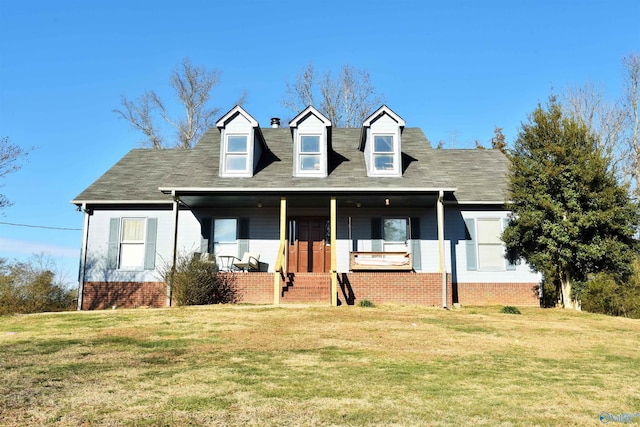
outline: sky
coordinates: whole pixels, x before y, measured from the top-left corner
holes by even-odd
[[[221,115],[233,107],[243,90],[248,94],[244,108],[264,127],[269,127],[271,117],[291,118],[295,115],[280,105],[288,82],[310,61],[316,69],[338,71],[345,63],[367,71],[386,104],[406,120],[407,127],[420,127],[434,146],[442,140],[445,148],[473,148],[475,139],[487,146],[497,125],[511,144],[530,113],[551,94],[588,83],[600,85],[612,101],[621,95],[624,83],[621,60],[627,54],[640,51],[640,2],[636,0],[405,1],[204,1],[60,0],[54,1],[0,0],[0,135],[30,152],[20,171],[0,179],[0,191],[14,204],[0,211],[0,258],[23,260],[40,253],[52,259],[70,284],[76,283],[84,216],[69,202],[133,148],[138,148],[144,138],[114,113],[123,95],[134,100],[146,90],[154,90],[168,103],[173,100],[168,77],[184,57],[196,65],[221,70],[221,83],[213,91],[213,105],[221,108]]]

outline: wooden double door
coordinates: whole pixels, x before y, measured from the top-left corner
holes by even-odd
[[[288,236],[288,271],[293,273],[300,272],[326,272],[330,271],[331,251],[329,229],[329,221],[327,217],[297,217],[289,219]]]

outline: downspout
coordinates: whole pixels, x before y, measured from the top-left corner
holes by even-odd
[[[172,257],[172,264],[170,274],[169,282],[167,285],[167,293],[166,306],[171,306],[172,302],[172,289],[177,262],[177,245],[178,231],[179,209],[180,198],[176,195],[175,190],[172,190],[173,207],[174,219],[173,242]]]
[[[77,302],[77,309],[78,311],[82,310],[84,288],[85,282],[87,255],[88,236],[89,228],[89,222],[91,211],[87,210],[86,203],[82,203],[81,209],[84,214],[83,234],[82,241],[80,262],[79,275],[78,279],[79,281],[78,287]]]
[[[444,193],[441,189],[438,194],[437,205],[437,226],[438,240],[439,262],[439,270],[442,276],[442,304],[443,308],[447,309],[447,274],[445,266],[444,247],[444,207],[443,203]]]

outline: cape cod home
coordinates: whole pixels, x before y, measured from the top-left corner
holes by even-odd
[[[161,271],[171,266],[177,256],[199,256],[216,263],[220,269],[234,272],[243,303],[277,304],[295,302],[315,302],[335,305],[353,304],[364,298],[377,303],[419,304],[436,306],[496,304],[537,305],[539,276],[525,264],[510,265],[504,257],[504,247],[499,237],[509,213],[505,210],[507,158],[497,150],[432,149],[422,130],[405,126],[405,120],[385,105],[366,118],[361,128],[334,128],[329,120],[311,105],[291,120],[288,127],[280,127],[277,118],[265,129],[242,107],[236,106],[218,120],[192,150],[133,149],[72,201],[84,214],[78,309],[171,305],[171,291],[162,280]]]

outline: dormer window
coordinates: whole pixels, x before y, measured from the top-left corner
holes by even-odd
[[[375,171],[383,173],[385,171],[395,171],[395,164],[396,166],[395,158],[394,139],[394,135],[373,135],[374,142],[373,153],[372,152],[373,160],[373,166]]]
[[[300,177],[326,177],[328,168],[328,130],[332,123],[314,107],[309,106],[289,123],[293,133],[294,147],[294,166],[293,175]]]
[[[221,118],[216,124],[221,133],[220,140],[220,152],[219,173],[221,177],[251,177],[260,158],[264,144],[261,131],[256,120],[243,109],[239,106],[236,106]]]
[[[224,166],[225,164],[225,172],[230,173],[237,173],[239,172],[244,173],[248,172],[248,147],[249,135],[226,135],[226,149]]]
[[[402,176],[401,152],[401,136],[405,123],[403,119],[386,106],[383,105],[364,121],[361,135],[360,150],[364,152],[365,161],[368,176],[389,176],[398,177]]]
[[[321,170],[322,154],[320,140],[321,142],[321,135],[300,135],[298,155],[298,168],[299,172],[318,172]]]

